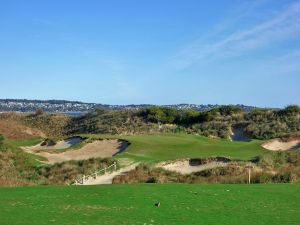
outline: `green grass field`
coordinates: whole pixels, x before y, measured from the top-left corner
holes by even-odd
[[[196,135],[178,134],[163,134],[159,135],[142,135],[124,136],[102,135],[82,135],[83,137],[104,138],[118,138],[126,140],[132,144],[123,152],[115,156],[118,158],[128,158],[135,161],[150,162],[154,162],[179,159],[184,158],[210,157],[221,156],[228,157],[235,160],[249,160],[254,158],[254,157],[262,155],[268,151],[261,147],[262,141],[256,140],[249,142],[234,142],[223,139],[212,139]],[[32,139],[30,140],[15,141],[13,140],[6,140],[6,143],[15,147],[37,145],[42,139]],[[70,148],[75,150],[82,146],[83,144]],[[62,152],[67,150],[56,150],[56,152]]]
[[[28,146],[33,146],[38,144],[43,140],[40,138],[36,138],[32,139],[18,140],[14,140],[6,139],[5,142],[7,144],[15,147]]]
[[[119,137],[128,141],[132,144],[122,153],[117,155],[117,158],[129,158],[138,161],[147,161],[154,162],[166,160],[171,160],[183,158],[208,157],[222,156],[237,160],[249,160],[254,158],[254,157],[262,155],[268,151],[261,147],[262,141],[254,140],[250,142],[234,142],[222,139],[212,139],[195,135],[179,134],[164,134],[160,135],[145,135],[123,136]],[[91,137],[116,137],[118,136],[94,136]]]
[[[227,185],[216,184],[206,185],[171,184],[102,185],[98,186],[43,186],[8,188],[0,188],[0,225],[23,224],[33,225],[50,224],[89,224],[167,224],[228,225],[240,224],[259,225],[267,224],[278,225],[300,224],[300,184],[295,184]],[[114,157],[123,158],[150,163],[154,162],[184,158],[194,158],[222,156],[237,160],[249,160],[268,152],[261,147],[262,141],[254,140],[250,142],[233,142],[226,140],[205,138],[200,136],[183,134],[166,134],[158,135],[113,136],[109,135],[85,135],[89,137],[102,138],[120,138],[131,142],[130,146],[123,152]],[[19,141],[5,140],[5,144],[12,147],[15,151],[23,157],[27,157],[28,162],[34,162],[38,165],[36,156],[23,152],[18,147],[35,145],[41,141],[40,139]],[[157,202],[162,202],[160,207],[153,206]]]
[[[25,224],[31,225],[52,224],[152,224],[165,224],[230,225],[239,224],[260,225],[266,224],[279,225],[300,224],[300,184],[239,185],[197,185],[167,184],[163,185],[155,184],[142,184],[138,185],[113,185],[91,186],[72,186],[62,187],[44,186],[9,188],[0,188],[0,225]],[[158,201],[162,204],[159,208],[153,205]]]

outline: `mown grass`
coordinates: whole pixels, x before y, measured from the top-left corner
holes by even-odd
[[[38,144],[41,143],[42,139],[40,138],[34,138],[32,139],[17,140],[7,139],[5,141],[6,144],[12,145],[16,147],[27,146],[33,146]]]
[[[159,135],[142,135],[124,136],[102,135],[92,135],[92,137],[113,138],[118,138],[126,140],[131,143],[125,151],[115,156],[118,158],[129,158],[135,161],[144,161],[153,162],[178,159],[183,158],[211,157],[220,156],[228,157],[235,160],[250,160],[258,156],[264,155],[267,151],[261,147],[262,141],[256,140],[248,142],[234,142],[223,139],[212,139],[196,135],[180,134],[163,134]]]
[[[91,186],[72,186],[62,187],[44,186],[13,188],[0,188],[0,224],[6,225],[15,224],[28,224],[32,225],[51,224],[174,224],[236,225],[259,225],[266,224],[279,225],[300,224],[300,205],[299,184],[238,185],[195,185],[173,184],[162,185],[154,184],[140,184],[138,185],[113,185]],[[160,208],[153,205],[157,202],[161,202]]]
[[[234,142],[223,139],[212,139],[197,135],[179,134],[144,135],[121,136],[113,135],[79,135],[87,139],[79,144],[70,148],[61,150],[40,150],[43,151],[48,151],[54,153],[60,153],[66,151],[79,149],[84,145],[94,139],[103,138],[116,138],[128,141],[130,144],[126,150],[116,155],[115,158],[126,158],[135,161],[153,163],[160,161],[173,160],[185,158],[200,158],[221,156],[229,158],[233,160],[251,160],[258,156],[261,156],[269,152],[261,147],[262,141],[256,140],[248,142]],[[23,141],[5,140],[6,143],[15,147],[35,145],[42,141],[40,139],[32,139]]]

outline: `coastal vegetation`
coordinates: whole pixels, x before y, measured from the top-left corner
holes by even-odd
[[[36,155],[27,153],[21,150],[19,146],[34,145],[41,141],[38,139],[31,139],[33,140],[19,141],[4,140],[4,143],[0,144],[0,163],[1,167],[0,172],[0,186],[12,186],[35,185],[43,185],[47,184],[58,185],[65,185],[74,182],[74,180],[82,176],[82,174],[88,174],[112,164],[115,160],[111,159],[92,158],[87,160],[69,161],[48,165],[44,158]]]
[[[258,183],[279,182],[296,182],[300,174],[298,150],[294,150],[277,153],[270,152],[262,147],[264,140],[275,138],[298,140],[296,133],[300,131],[300,110],[298,106],[289,106],[284,109],[277,110],[271,109],[256,109],[250,112],[244,112],[241,108],[234,106],[224,106],[203,112],[154,106],[136,110],[128,109],[117,110],[97,109],[80,116],[71,116],[60,114],[50,114],[42,112],[21,114],[17,113],[0,113],[0,120],[0,154],[1,166],[0,185],[16,186],[25,184],[29,185],[42,184],[58,184],[62,185],[70,182],[77,177],[110,164],[115,161],[128,161],[142,163],[135,172],[129,173],[124,178],[116,178],[114,182],[132,182],[132,177],[138,182],[147,182],[151,180],[155,182],[176,182],[199,183],[215,182],[226,183],[245,183],[245,173],[244,169],[247,163],[251,161],[258,169],[253,175],[253,181]],[[224,157],[230,159],[230,164],[215,168],[209,168],[201,172],[182,175],[154,167],[157,162],[185,159],[204,159],[210,157]],[[112,139],[125,140],[121,142],[107,142],[113,149],[104,156],[110,159],[96,158],[85,158],[81,160],[69,161],[61,161],[50,165],[41,155],[51,153],[53,157],[60,154],[68,155],[68,157],[75,156],[71,151],[81,151],[92,148],[94,140],[98,140],[97,145],[101,143],[101,139]],[[30,146],[41,144],[50,147],[61,140],[69,140],[70,137],[81,137],[87,139],[82,143],[69,149],[42,149],[35,152],[25,152],[19,147]],[[241,134],[249,137],[249,141],[234,141],[230,140],[237,128]],[[125,143],[127,147],[119,147],[119,143]],[[102,149],[109,149],[103,145]]]
[[[16,129],[20,130],[25,127],[32,129],[26,133],[20,136],[21,138],[33,136],[41,136],[42,132],[46,137],[58,138],[79,134],[112,134],[121,135],[144,134],[171,133],[185,133],[196,134],[208,137],[222,138],[229,139],[234,129],[238,128],[251,138],[264,140],[283,136],[289,133],[300,131],[300,108],[297,106],[289,106],[284,109],[277,110],[273,109],[255,109],[250,112],[245,112],[240,108],[236,106],[225,106],[202,112],[191,110],[184,110],[167,107],[152,106],[136,110],[132,109],[112,110],[99,108],[81,116],[70,116],[62,114],[35,113],[31,114],[2,113],[0,116],[0,122],[3,128],[7,123],[11,124],[8,131],[0,128],[0,133],[9,136],[9,129]],[[15,130],[10,133],[17,133]]]

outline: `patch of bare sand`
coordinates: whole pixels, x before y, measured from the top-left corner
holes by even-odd
[[[51,146],[42,146],[41,143],[34,146],[24,147],[24,149],[34,152],[34,151],[45,150],[62,149],[66,149],[71,147],[82,142],[84,139],[80,137],[73,137],[60,141],[58,141],[55,145]]]
[[[285,140],[285,141],[281,139],[274,139],[269,141],[268,141],[262,144],[262,147],[268,150],[275,151],[282,151],[295,149],[299,149],[300,147],[300,139],[296,140],[290,139],[292,140]]]
[[[83,185],[91,185],[108,184],[112,184],[114,177],[123,175],[124,174],[130,171],[135,169],[139,164],[139,162],[137,163],[133,163],[120,169],[120,170],[112,172],[113,173],[108,173],[98,177],[96,179],[92,178],[88,179],[90,180],[85,181]]]
[[[220,167],[226,166],[229,161],[230,160],[226,159],[217,158],[212,160],[208,160],[204,162],[200,160],[194,159],[184,159],[175,161],[171,161],[159,163],[155,167],[160,167],[165,169],[171,171],[177,172],[183,174],[188,174],[205,170]]]
[[[60,153],[38,152],[29,148],[23,148],[23,150],[40,156],[44,157],[48,159],[48,163],[52,164],[61,162],[65,161],[76,160],[83,160],[91,158],[99,158],[97,157],[104,158],[111,157],[120,152],[124,151],[128,145],[128,143],[127,142],[114,139],[108,139],[104,140],[97,140],[90,143],[88,143],[81,148],[80,149],[67,151]]]

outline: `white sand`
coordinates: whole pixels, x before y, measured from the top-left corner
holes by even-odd
[[[27,152],[41,156],[42,156],[48,159],[48,163],[52,164],[65,161],[74,160],[83,160],[91,158],[99,158],[97,157],[104,158],[111,157],[119,152],[123,151],[128,146],[128,142],[121,141],[114,139],[108,140],[97,140],[91,143],[89,143],[85,145],[81,148],[76,150],[70,150],[60,153],[41,152],[37,152],[36,149],[32,149],[32,147],[23,147],[22,149]]]
[[[125,173],[130,171],[136,168],[136,166],[140,163],[135,163],[130,165],[129,165],[120,169],[120,170],[110,173],[108,173],[98,177],[95,179],[91,177],[87,180],[83,182],[85,183],[82,185],[90,185],[107,184],[112,184],[114,177],[122,175]]]
[[[195,172],[204,171],[202,170],[210,169],[227,165],[227,163],[226,162],[222,162],[214,161],[204,164],[196,165],[191,165],[189,159],[183,159],[185,160],[181,160],[170,162],[157,163],[156,167],[160,167],[165,169],[183,174],[189,174]]]
[[[300,147],[300,140],[297,140],[283,141],[279,139],[275,139],[268,141],[263,144],[262,145],[263,148],[273,151],[282,151],[294,149],[299,149]]]
[[[82,142],[83,140],[82,138],[78,137],[73,137],[57,142],[55,145],[51,146],[41,146],[41,143],[37,145],[33,146],[27,147],[25,149],[33,151],[43,150],[60,149],[66,149],[71,147]]]

